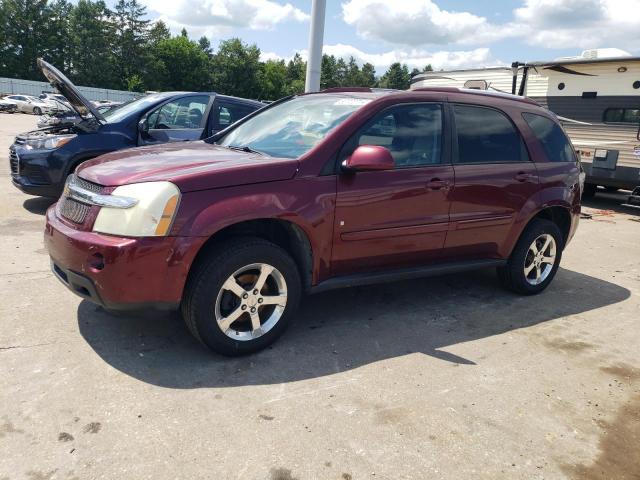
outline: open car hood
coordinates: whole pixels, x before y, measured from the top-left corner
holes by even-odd
[[[71,106],[81,117],[85,117],[90,114],[101,122],[105,122],[105,118],[93,105],[93,104],[84,97],[70,80],[56,68],[41,58],[38,58],[37,63],[43,74],[48,80],[52,87],[56,88],[69,102]]]

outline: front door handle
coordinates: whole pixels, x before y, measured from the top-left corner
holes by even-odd
[[[434,178],[427,182],[427,188],[431,190],[435,190],[448,189],[449,187],[449,182],[442,180],[438,178]]]
[[[518,181],[521,182],[525,182],[531,180],[533,177],[533,175],[525,172],[518,172],[515,176],[514,178]]]

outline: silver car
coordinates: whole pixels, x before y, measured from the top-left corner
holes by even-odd
[[[51,104],[36,97],[25,95],[9,95],[4,98],[17,105],[17,111],[36,115],[40,115],[51,112],[54,109]]]

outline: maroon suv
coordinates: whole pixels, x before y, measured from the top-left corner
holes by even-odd
[[[61,200],[48,210],[45,240],[56,276],[78,295],[111,309],[152,307],[181,308],[186,324],[197,339],[217,352],[230,355],[256,351],[272,343],[290,323],[302,295],[329,289],[495,266],[504,285],[520,294],[535,294],[548,287],[558,268],[563,250],[575,232],[580,211],[581,171],[575,152],[553,114],[529,100],[507,95],[454,89],[428,89],[404,92],[351,89],[332,89],[281,100],[252,115],[207,140],[118,151],[85,163],[68,180]]]

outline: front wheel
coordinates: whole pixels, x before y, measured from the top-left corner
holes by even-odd
[[[513,251],[506,266],[498,269],[498,276],[505,287],[520,294],[529,295],[540,293],[551,283],[558,269],[562,254],[563,244],[562,235],[556,224],[544,219],[534,219],[526,228]]]
[[[257,238],[243,238],[230,241],[231,247],[215,249],[199,261],[188,281],[182,303],[183,317],[192,334],[202,343],[213,351],[230,356],[246,354],[260,350],[271,344],[284,332],[296,311],[301,296],[301,282],[296,264],[285,250],[270,242]]]
[[[33,114],[39,116],[42,114],[40,107],[34,107],[33,110]]]

